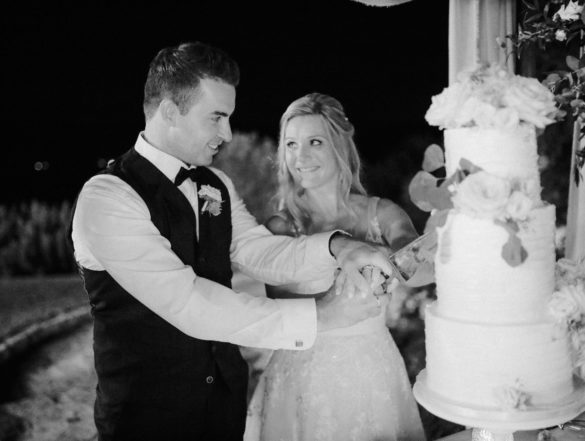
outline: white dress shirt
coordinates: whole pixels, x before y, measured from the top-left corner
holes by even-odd
[[[313,344],[316,334],[316,309],[314,299],[270,299],[232,290],[208,279],[197,276],[191,266],[185,265],[171,249],[170,241],[163,237],[151,221],[149,211],[145,203],[127,183],[114,175],[97,175],[87,181],[80,192],[74,217],[72,235],[76,259],[83,267],[98,271],[105,270],[131,295],[178,329],[190,336],[205,340],[223,341],[245,346],[275,349],[306,349]],[[232,181],[220,170],[212,169],[226,186],[231,200],[232,240],[230,255],[233,266],[252,278],[274,285],[297,281],[318,279],[335,269],[336,262],[329,252],[328,244],[331,232],[296,238],[273,235],[250,214],[235,190]],[[135,145],[136,151],[153,164],[172,182],[184,163],[150,145],[140,134]],[[190,179],[179,186],[198,215],[197,187]]]

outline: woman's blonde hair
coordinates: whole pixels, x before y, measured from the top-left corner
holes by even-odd
[[[299,116],[317,115],[322,118],[328,139],[332,145],[338,168],[340,170],[338,186],[337,186],[342,206],[351,214],[355,214],[349,205],[349,197],[351,193],[366,194],[360,179],[361,161],[353,139],[354,133],[354,127],[345,115],[344,108],[338,100],[328,95],[317,93],[311,93],[292,102],[285,111],[280,120],[280,130],[278,152],[278,174],[279,188],[277,193],[279,209],[287,211],[290,215],[295,226],[300,232],[306,232],[310,223],[310,214],[307,204],[303,199],[304,189],[295,182],[287,166],[285,156],[286,147],[284,141],[286,128],[290,120]]]

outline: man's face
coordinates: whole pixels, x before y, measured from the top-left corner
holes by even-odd
[[[170,129],[170,153],[187,164],[198,166],[207,166],[211,164],[214,156],[218,151],[219,145],[223,142],[229,142],[232,137],[229,119],[235,108],[235,88],[227,83],[211,79],[201,79],[194,101],[187,113],[183,115],[177,114],[173,125]]]

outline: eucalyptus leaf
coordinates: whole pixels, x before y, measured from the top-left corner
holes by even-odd
[[[565,43],[566,44],[568,44],[578,36],[578,33],[571,33],[567,39]]]
[[[445,159],[443,151],[441,147],[437,144],[429,145],[425,151],[422,165],[422,169],[428,172],[432,172],[442,167],[444,167],[445,163]]]
[[[557,82],[561,80],[561,78],[559,74],[555,72],[556,73],[551,73],[547,76],[543,82],[544,85],[548,87],[550,86],[548,85],[553,85],[557,83]]]
[[[410,182],[409,187],[409,194],[412,201],[418,208],[429,213],[434,208],[435,208],[432,202],[432,193],[437,187],[437,178],[425,171],[419,171]]]
[[[541,15],[540,14],[536,14],[530,17],[525,20],[525,24],[530,24],[537,21],[541,19]]]
[[[434,231],[438,227],[443,227],[446,223],[450,209],[441,209],[443,210],[438,210],[432,213],[432,214],[427,221],[424,232],[427,233]]]
[[[511,219],[507,219],[506,221],[503,221],[499,219],[495,219],[494,222],[497,225],[501,226],[511,235],[516,235],[519,231],[519,226],[517,222]]]
[[[510,234],[508,240],[504,245],[501,252],[502,257],[510,266],[515,267],[519,266],[525,261],[527,257],[527,253],[521,242],[519,238],[516,234]]]
[[[566,58],[566,63],[569,68],[574,71],[579,69],[579,59],[571,55],[568,55]]]
[[[449,209],[453,207],[451,199],[451,194],[447,187],[441,186],[437,187],[438,180],[428,172],[420,171],[414,177],[409,186],[409,192],[412,202],[420,209],[428,212],[437,209]]]
[[[460,169],[462,170],[468,174],[472,174],[483,170],[482,168],[476,165],[467,159],[465,158],[461,158],[459,165]]]

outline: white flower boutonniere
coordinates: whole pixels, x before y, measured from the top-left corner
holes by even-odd
[[[202,214],[203,213],[207,212],[214,216],[218,216],[221,212],[221,205],[223,201],[222,199],[220,190],[217,189],[209,185],[203,185],[198,192],[199,197],[205,201],[201,210]]]

